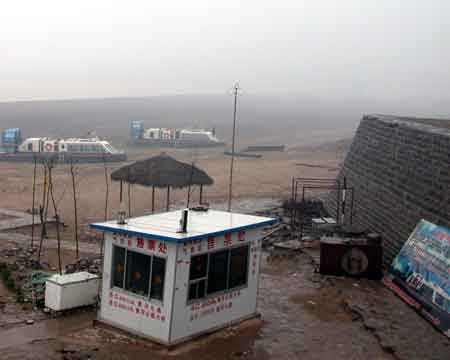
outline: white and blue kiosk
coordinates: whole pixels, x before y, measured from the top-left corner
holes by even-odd
[[[261,253],[261,232],[264,227],[274,224],[276,219],[200,208],[196,209],[174,211],[127,219],[123,224],[113,221],[90,224],[91,229],[104,231],[104,254],[101,305],[97,321],[166,345],[172,345],[188,340],[193,337],[228,326],[257,315],[256,305]]]

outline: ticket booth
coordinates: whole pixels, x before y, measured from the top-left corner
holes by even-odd
[[[167,345],[175,344],[214,330],[222,328],[257,315],[256,308],[261,251],[261,231],[263,227],[274,224],[276,219],[205,209],[175,211],[127,219],[125,225],[112,221],[90,224],[91,228],[104,231],[104,261],[101,306],[98,316],[98,321]]]

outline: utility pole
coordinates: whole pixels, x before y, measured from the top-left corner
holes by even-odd
[[[232,211],[231,210],[232,193],[233,179],[233,168],[234,164],[235,148],[235,140],[236,124],[237,102],[238,93],[240,89],[239,85],[240,84],[236,83],[233,88],[234,102],[233,128],[232,135],[232,148],[231,159],[230,168],[229,185],[228,206],[228,212]]]

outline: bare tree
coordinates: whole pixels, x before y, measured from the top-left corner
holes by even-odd
[[[74,231],[76,247],[76,257],[78,260],[79,256],[79,252],[78,233],[78,226],[77,205],[77,200],[76,187],[75,174],[75,170],[73,164],[73,159],[71,156],[70,163],[70,170],[72,181],[73,198],[74,208]]]
[[[37,163],[37,159],[35,155],[34,157],[34,163],[33,178],[33,182],[32,201],[32,210],[31,208],[32,218],[31,237],[31,247],[33,247],[34,243],[34,237],[35,217],[35,204],[36,184],[36,177]]]
[[[44,237],[47,237],[46,222],[47,217],[45,207],[46,209],[46,204],[48,204],[48,191],[47,170],[47,166],[45,160],[43,163],[44,170],[43,179],[44,177],[43,184],[42,203],[39,207],[39,211],[41,226],[41,230],[39,247],[38,254],[38,262],[40,261],[41,253],[43,242]]]
[[[52,162],[49,162],[48,167],[49,188],[49,192],[52,200],[55,218],[56,224],[57,241],[58,261],[58,265],[59,273],[62,274],[61,252],[61,248],[60,244],[61,240],[60,235],[59,220],[59,216],[56,202],[54,198],[53,188],[52,169],[53,165]]]
[[[103,162],[105,181],[105,200],[104,217],[104,221],[107,221],[108,217],[108,207],[109,191],[109,187],[108,170],[106,162],[105,154],[103,152]],[[101,258],[103,254],[104,238],[105,240],[104,232],[103,232],[100,250],[100,256]]]

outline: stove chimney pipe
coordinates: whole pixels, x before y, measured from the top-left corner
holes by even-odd
[[[181,233],[185,233],[187,232],[188,218],[188,209],[184,209],[183,211],[182,209],[182,216],[180,222],[180,231]]]

